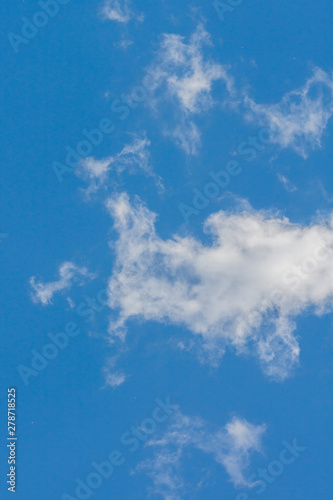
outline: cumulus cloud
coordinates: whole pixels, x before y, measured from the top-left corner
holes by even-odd
[[[183,148],[187,153],[195,154],[194,140],[199,143],[200,135],[190,116],[206,111],[214,105],[212,94],[214,83],[218,81],[223,82],[229,94],[233,93],[233,81],[228,72],[228,68],[205,57],[204,47],[212,45],[210,36],[200,23],[196,30],[191,36],[188,43],[184,43],[184,37],[174,34],[164,34],[160,46],[156,60],[149,69],[157,82],[156,97],[153,103],[155,107],[166,103],[170,108],[170,100],[173,104],[174,113],[173,120],[180,125],[173,127],[169,135],[174,136],[179,146]]]
[[[333,112],[333,77],[317,67],[311,76],[302,88],[287,93],[278,104],[258,104],[248,97],[245,98],[245,103],[249,110],[248,118],[255,120],[261,124],[267,126],[271,129],[271,141],[284,148],[291,147],[299,154],[306,158],[310,151],[321,147],[321,141],[329,120]]]
[[[165,500],[179,500],[185,497],[188,488],[181,474],[181,469],[187,449],[191,447],[212,456],[216,463],[224,467],[235,487],[251,487],[255,485],[246,478],[246,470],[250,464],[250,457],[253,452],[261,452],[261,441],[266,429],[265,425],[254,425],[243,419],[235,417],[224,427],[216,430],[211,430],[209,425],[201,419],[185,416],[179,411],[174,417],[167,431],[156,438],[148,441],[147,446],[153,449],[154,457],[139,464],[137,470],[144,472],[152,479],[154,485],[152,493],[161,495]]]
[[[110,19],[108,20],[115,21],[121,23],[128,23],[132,18],[136,17],[138,21],[143,21],[143,15],[141,14],[137,16],[133,12],[130,7],[129,0],[108,0],[104,6],[102,12],[105,18]]]
[[[155,181],[159,188],[163,187],[161,179],[155,174],[151,165],[151,156],[149,151],[150,141],[145,137],[134,137],[132,143],[128,144],[118,154],[101,159],[96,159],[92,157],[88,157],[83,159],[76,170],[76,175],[82,178],[89,183],[86,193],[87,197],[94,193],[102,187],[106,185],[111,173],[119,174],[125,170],[130,174],[134,174],[140,171],[144,173],[145,176],[154,178]]]
[[[56,281],[45,283],[36,280],[34,276],[30,278],[30,284],[33,290],[32,297],[35,303],[39,302],[43,305],[48,305],[52,303],[52,299],[55,293],[69,289],[75,281],[79,281],[83,278],[87,278],[91,279],[94,278],[94,274],[89,273],[86,267],[79,267],[70,262],[64,262],[59,268],[59,279]]]
[[[295,332],[295,319],[309,308],[316,314],[332,311],[333,285],[333,217],[307,226],[291,223],[288,219],[267,213],[248,209],[238,213],[217,212],[208,218],[204,227],[211,243],[204,244],[196,238],[175,236],[165,240],[159,237],[155,229],[156,216],[138,200],[132,205],[127,195],[123,194],[109,200],[107,205],[114,219],[114,225],[119,234],[115,247],[116,259],[114,270],[109,282],[109,306],[119,311],[119,317],[110,326],[110,334],[124,337],[126,329],[126,321],[130,318],[167,322],[176,325],[185,325],[201,345],[202,357],[217,365],[227,345],[234,347],[238,353],[251,353],[258,357],[264,370],[270,377],[280,380],[288,376],[299,358],[300,349]]]

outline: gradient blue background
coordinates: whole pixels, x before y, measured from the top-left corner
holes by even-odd
[[[198,362],[195,357],[172,348],[172,339],[191,335],[185,330],[159,324],[129,324],[129,350],[122,363],[130,377],[118,390],[104,389],[103,366],[113,352],[105,337],[109,313],[101,311],[94,325],[95,337],[88,335],[90,329],[60,295],[55,297],[54,306],[45,308],[32,304],[28,280],[33,274],[49,282],[57,278],[57,267],[64,261],[72,260],[99,274],[98,280],[70,292],[77,303],[105,287],[115,258],[107,243],[116,237],[110,218],[101,203],[85,203],[79,189],[84,186],[74,175],[67,175],[60,185],[51,166],[54,161],[64,162],[66,145],[74,146],[83,138],[81,130],[95,128],[103,117],[114,119],[117,130],[93,151],[94,156],[103,157],[118,152],[130,138],[130,133],[147,131],[155,170],[164,180],[167,191],[162,197],[151,180],[124,174],[120,187],[133,195],[138,194],[159,217],[157,227],[162,238],[188,230],[205,241],[201,224],[210,213],[230,205],[231,197],[213,201],[185,227],[178,205],[192,202],[192,188],[202,189],[210,171],[223,169],[240,143],[259,129],[254,125],[247,125],[239,114],[216,107],[197,121],[203,132],[203,147],[198,157],[188,158],[163,136],[146,103],[137,107],[123,123],[110,113],[111,101],[140,83],[157,50],[160,35],[165,32],[190,36],[202,16],[213,41],[210,56],[222,64],[230,64],[238,85],[249,85],[253,97],[260,102],[277,103],[286,92],[303,85],[315,65],[329,72],[333,67],[333,4],[328,0],[281,0],[275,3],[261,0],[245,1],[221,22],[211,2],[148,1],[132,2],[135,9],[145,14],[145,23],[131,22],[126,27],[102,21],[98,14],[101,2],[72,0],[16,55],[7,38],[8,31],[19,33],[22,15],[30,19],[39,8],[37,2],[12,0],[0,6],[2,68],[1,95],[1,232],[9,235],[0,243],[2,343],[1,354],[0,443],[1,498],[10,498],[5,486],[7,421],[6,416],[7,387],[16,386],[18,397],[18,478],[16,498],[20,500],[57,500],[64,493],[74,494],[75,477],[85,478],[91,471],[91,461],[104,461],[111,450],[119,448],[120,435],[152,414],[155,399],[169,396],[186,414],[197,415],[218,426],[223,426],[234,412],[256,424],[267,423],[268,429],[264,441],[265,457],[255,456],[249,472],[278,457],[284,439],[295,439],[308,450],[269,487],[264,495],[266,500],[328,498],[332,497],[332,382],[332,317],[303,316],[298,322],[301,350],[301,365],[293,377],[282,383],[273,383],[265,378],[255,360],[239,358],[228,352],[216,372]],[[251,163],[239,158],[244,171],[227,188],[236,196],[247,198],[255,208],[275,208],[295,222],[308,223],[317,210],[332,211],[332,123],[328,126],[322,149],[312,153],[306,161],[288,149],[270,161],[277,151],[268,148]],[[91,497],[101,500],[146,500],[150,480],[142,474],[129,474],[148,454],[142,447],[132,455],[126,453],[126,463]],[[67,321],[76,321],[83,332],[26,388],[17,372],[17,365],[30,363],[31,349],[41,350],[49,332],[60,332]],[[194,499],[234,499],[237,495],[224,470],[206,457],[194,454],[185,479],[194,484],[209,466],[212,473]],[[299,190],[289,193],[277,179],[277,173],[287,176]],[[124,34],[134,42],[124,51],[115,46]]]

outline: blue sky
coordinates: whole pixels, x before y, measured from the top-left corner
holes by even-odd
[[[1,354],[1,498],[11,498],[7,486],[7,388],[17,388],[17,499],[127,499],[295,499],[330,498],[333,484],[331,471],[332,413],[333,196],[332,192],[333,122],[332,4],[328,1],[232,2],[204,2],[148,1],[52,2],[18,1],[2,7],[2,162],[0,248],[3,285],[1,294],[3,334]]]

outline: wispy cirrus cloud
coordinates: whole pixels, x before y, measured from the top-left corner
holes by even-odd
[[[321,142],[329,121],[333,113],[333,77],[319,68],[316,68],[311,76],[301,88],[292,91],[283,96],[281,102],[274,104],[257,104],[254,100],[247,96],[245,98],[245,104],[248,110],[247,118],[270,128],[272,142],[277,144],[283,148],[290,147],[303,157],[306,158],[311,150],[317,149],[321,147]]]
[[[131,205],[127,195],[123,194],[108,200],[108,207],[114,219],[114,224],[119,236],[115,245],[116,261],[109,285],[109,307],[119,311],[119,318],[110,325],[110,335],[124,337],[128,318],[135,318],[186,326],[193,333],[198,344],[201,359],[217,365],[227,346],[233,345],[238,353],[250,352],[257,357],[266,373],[274,379],[281,380],[288,376],[299,359],[300,350],[296,334],[295,319],[309,309],[317,315],[332,311],[333,301],[333,263],[331,258],[333,247],[333,217],[307,226],[291,223],[288,219],[266,212],[257,212],[249,208],[237,213],[216,212],[207,219],[204,230],[211,238],[211,244],[204,244],[196,238],[175,236],[165,240],[159,237],[155,229],[156,215],[139,201]]]
[[[203,24],[199,24],[196,30],[190,37],[188,43],[184,42],[184,37],[174,34],[164,34],[155,60],[149,69],[158,84],[155,93],[155,99],[152,104],[155,109],[162,108],[169,110],[172,103],[171,120],[178,125],[167,126],[166,134],[172,136],[180,147],[188,154],[195,154],[200,144],[200,133],[198,127],[193,121],[193,117],[197,114],[204,113],[214,105],[214,100],[212,94],[214,84],[219,81],[223,83],[229,96],[234,93],[234,82],[228,71],[228,67],[217,63],[205,56],[204,48],[212,45],[211,39]]]
[[[278,179],[282,184],[284,186],[285,190],[291,193],[297,191],[297,187],[293,185],[293,183],[285,176],[281,174],[277,174]]]
[[[120,23],[127,23],[133,18],[139,21],[143,21],[144,17],[143,14],[137,14],[131,9],[129,0],[108,0],[105,4],[102,10],[103,16],[109,20],[114,21]]]
[[[119,351],[116,356],[110,357],[107,361],[106,365],[103,369],[103,373],[105,381],[104,387],[110,387],[115,389],[123,384],[127,380],[128,376],[122,371],[117,369],[116,366],[119,355]]]
[[[89,273],[87,267],[80,267],[70,262],[64,262],[59,268],[59,280],[44,283],[36,280],[36,277],[31,277],[29,282],[32,288],[32,298],[35,303],[40,303],[45,306],[51,304],[53,296],[58,292],[70,289],[74,282],[79,281],[81,284],[83,279],[93,279],[96,275]]]
[[[92,157],[88,157],[82,160],[76,170],[76,175],[82,178],[90,184],[85,192],[88,198],[102,187],[107,187],[111,173],[119,174],[126,170],[130,174],[136,174],[141,171],[145,176],[153,178],[158,187],[163,189],[163,185],[161,180],[154,172],[151,162],[151,157],[149,147],[151,143],[146,136],[135,136],[132,142],[124,147],[118,154],[101,159],[96,159]]]
[[[153,481],[151,493],[160,495],[166,500],[179,500],[190,497],[189,492],[192,486],[187,484],[181,472],[183,464],[186,459],[186,452],[190,448],[194,448],[206,454],[211,455],[215,462],[224,467],[235,487],[246,487],[250,488],[255,485],[246,476],[246,471],[250,464],[250,456],[255,452],[261,452],[261,442],[266,429],[265,425],[254,425],[243,419],[235,417],[223,428],[214,429],[206,422],[200,418],[184,416],[179,410],[173,418],[166,432],[162,433],[157,437],[148,441],[146,446],[152,448],[154,455],[152,459],[148,459],[139,464],[137,471],[146,473]]]
[[[117,371],[112,373],[109,369],[105,368],[104,367],[103,373],[104,371],[105,381],[105,386],[108,386],[114,388],[118,387],[124,383],[126,379],[126,375],[124,373]]]

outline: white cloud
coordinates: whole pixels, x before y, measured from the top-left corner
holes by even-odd
[[[64,262],[59,268],[59,280],[47,283],[37,282],[35,277],[30,277],[30,284],[33,290],[33,295],[32,295],[34,302],[38,303],[39,302],[43,305],[48,305],[52,303],[52,299],[54,294],[70,288],[74,282],[81,278],[87,278],[91,279],[94,278],[94,274],[89,273],[86,267],[79,267],[70,262]]]
[[[289,375],[293,367],[298,361],[300,349],[295,334],[295,319],[309,308],[317,315],[332,310],[333,288],[333,261],[330,257],[333,247],[333,218],[306,226],[291,223],[288,219],[267,213],[248,210],[238,213],[217,212],[208,218],[205,225],[205,230],[212,242],[205,245],[195,238],[175,236],[164,241],[155,233],[155,217],[139,200],[132,206],[125,194],[108,200],[108,207],[114,219],[115,228],[120,234],[115,246],[116,262],[109,284],[110,307],[119,310],[119,319],[110,325],[110,334],[124,337],[126,329],[126,321],[130,318],[167,322],[176,325],[184,325],[194,334],[198,344],[202,341],[201,357],[218,364],[218,358],[229,344],[234,346],[238,353],[251,352],[258,357],[265,372],[274,379],[282,379]]]
[[[201,145],[201,135],[199,130],[197,126],[191,121],[186,121],[184,118],[176,127],[174,130],[166,134],[173,137],[177,145],[188,155],[196,155]]]
[[[271,141],[277,144],[284,148],[291,147],[299,154],[306,158],[310,150],[321,148],[321,141],[329,120],[333,112],[333,77],[317,67],[313,74],[302,88],[293,91],[286,94],[278,104],[256,104],[251,98],[245,97],[245,103],[249,110],[248,118],[258,121],[262,125],[268,126],[271,130]]]
[[[103,370],[105,379],[105,386],[108,386],[114,388],[118,387],[124,383],[126,379],[126,375],[121,372],[117,371],[115,372],[111,372],[108,368],[104,368]]]
[[[158,63],[154,70],[160,84],[165,83],[169,94],[177,98],[182,108],[185,112],[194,113],[202,111],[212,106],[214,102],[211,95],[213,85],[216,80],[223,80],[230,92],[232,92],[233,86],[233,81],[227,71],[228,68],[209,60],[205,60],[203,50],[204,45],[211,45],[211,40],[210,36],[201,24],[200,24],[190,38],[189,43],[185,45],[183,37],[173,34],[164,34],[161,45]]]
[[[127,0],[108,0],[104,6],[102,12],[107,19],[121,23],[128,23],[131,19],[135,17],[139,21],[143,21],[143,15],[141,14],[136,16],[130,8],[129,1]]]
[[[134,42],[128,39],[124,38],[118,42],[115,42],[114,44],[115,46],[120,48],[124,50],[125,50],[134,43]]]
[[[287,192],[293,192],[297,191],[297,187],[293,185],[293,184],[288,178],[283,175],[279,174],[277,174],[277,176],[279,180],[283,185]]]
[[[149,150],[150,142],[146,137],[135,137],[131,144],[126,145],[120,152],[115,155],[104,158],[100,160],[90,157],[83,159],[76,170],[76,175],[89,182],[89,186],[86,192],[87,197],[94,193],[104,185],[106,185],[111,172],[119,174],[125,170],[130,174],[134,174],[141,170],[147,177],[153,177],[159,188],[163,188],[161,180],[154,172],[150,164],[151,158]]]
[[[174,112],[173,120],[178,123],[168,134],[175,136],[178,144],[189,154],[195,154],[196,150],[193,146],[193,139],[200,141],[199,131],[191,119],[191,115],[204,112],[213,106],[214,101],[212,97],[213,86],[215,82],[219,81],[223,82],[229,94],[233,94],[233,80],[228,74],[228,68],[204,57],[204,47],[212,45],[210,36],[201,23],[190,38],[187,45],[184,41],[184,37],[174,34],[164,34],[161,43],[156,62],[153,63],[149,69],[157,82],[156,99],[152,102],[155,107],[166,102],[170,108],[170,100],[173,104]]]
[[[252,487],[256,483],[251,483],[245,476],[246,470],[250,464],[250,455],[254,452],[261,452],[261,441],[266,429],[265,425],[256,426],[243,419],[235,417],[223,428],[212,431],[206,422],[199,418],[193,418],[184,415],[178,411],[167,431],[156,439],[149,440],[146,446],[152,447],[154,451],[154,457],[139,464],[136,470],[146,472],[153,481],[153,494],[159,494],[166,500],[178,500],[187,497],[187,487],[181,473],[182,464],[184,460],[184,456],[188,447],[194,447],[206,454],[211,455],[216,462],[224,467],[234,485],[238,487]]]

